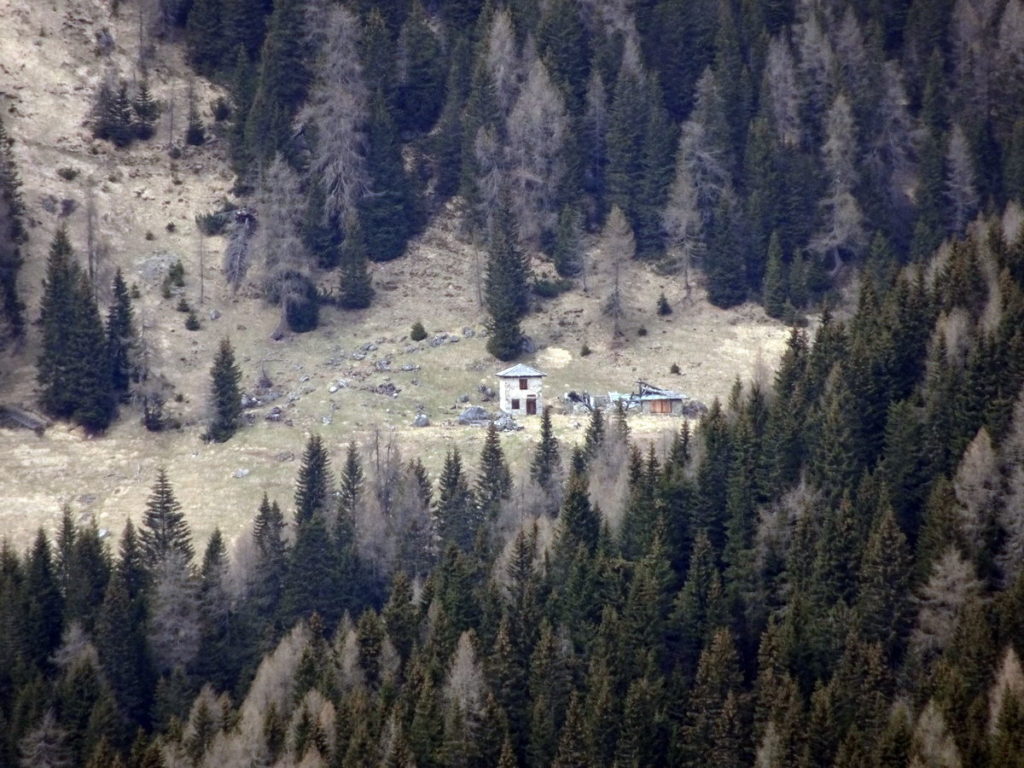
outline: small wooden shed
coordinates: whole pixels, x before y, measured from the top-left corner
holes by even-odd
[[[496,374],[499,380],[499,400],[501,411],[516,415],[535,415],[543,410],[542,389],[543,378],[546,374],[524,364],[518,364]]]

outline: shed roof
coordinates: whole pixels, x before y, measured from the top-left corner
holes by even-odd
[[[542,377],[548,375],[529,366],[522,364],[518,364],[495,374],[501,378],[517,378]]]

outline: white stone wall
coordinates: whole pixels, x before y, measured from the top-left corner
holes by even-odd
[[[527,401],[530,395],[536,396],[537,406],[537,414],[541,413],[543,406],[541,393],[543,381],[543,377],[527,377],[527,389],[520,389],[520,380],[516,378],[499,378],[499,398],[501,411],[517,415],[527,415]],[[512,400],[518,400],[518,408],[513,407]]]

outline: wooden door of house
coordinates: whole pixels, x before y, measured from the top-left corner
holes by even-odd
[[[527,415],[535,415],[537,412],[537,401],[535,397],[528,397],[526,404],[526,411]]]

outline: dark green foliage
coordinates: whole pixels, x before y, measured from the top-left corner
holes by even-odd
[[[540,436],[530,467],[531,478],[543,489],[550,491],[560,469],[560,458],[558,440],[554,435],[551,418],[551,406],[545,406],[542,413]]]
[[[134,348],[136,340],[131,300],[120,269],[115,274],[113,285],[113,300],[108,311],[106,327],[107,350],[112,388],[123,400],[127,395],[134,371]]]
[[[303,456],[297,479],[295,497],[295,520],[298,525],[309,520],[317,514],[326,514],[328,500],[332,490],[332,485],[328,454],[319,435],[315,434],[309,438]]]
[[[155,133],[155,124],[160,112],[159,106],[150,93],[148,82],[144,79],[139,84],[135,96],[132,100],[131,105],[134,116],[132,124],[136,137],[142,140],[150,139]]]
[[[213,416],[208,433],[209,439],[215,442],[224,442],[232,437],[240,425],[242,406],[239,385],[241,378],[241,373],[235,362],[233,348],[226,337],[221,342],[211,370],[211,405]]]
[[[132,103],[128,95],[127,84],[122,81],[117,85],[105,79],[101,82],[93,109],[93,134],[95,138],[108,140],[120,148],[128,146],[137,134],[132,112]]]
[[[510,498],[512,490],[512,477],[503,453],[497,428],[492,422],[488,427],[480,459],[480,468],[477,479],[475,493],[476,501],[484,520],[494,520],[497,516],[502,501]]]
[[[186,26],[186,38],[189,60],[197,72],[206,76],[213,74],[217,69],[226,50],[231,52],[231,48],[224,49],[223,8],[223,0],[194,0],[189,13]]]
[[[201,329],[201,324],[195,310],[186,306],[187,313],[184,326],[189,331],[196,331]]]
[[[416,212],[413,188],[403,166],[397,131],[387,103],[382,92],[378,90],[373,98],[367,135],[368,144],[366,166],[369,179],[369,192],[359,201],[359,215],[367,256],[374,261],[388,261],[402,255],[408,238],[413,234],[416,224]]]
[[[499,360],[511,360],[520,354],[522,343],[522,334],[519,321],[529,308],[529,266],[516,241],[515,229],[507,198],[503,196],[503,201],[495,218],[490,238],[485,289],[485,304],[490,316],[487,350]]]
[[[340,247],[340,292],[338,301],[340,306],[346,309],[363,309],[368,307],[372,301],[374,291],[368,268],[368,260],[366,247],[361,226],[357,218],[352,216],[346,227],[345,238]]]
[[[20,339],[24,332],[23,304],[18,295],[17,280],[22,262],[20,246],[26,237],[23,220],[24,208],[20,192],[20,181],[12,150],[13,142],[7,133],[3,122],[0,118],[0,298],[2,315],[7,334],[16,339]]]
[[[399,82],[397,97],[399,127],[404,131],[423,133],[428,132],[437,119],[444,101],[445,91],[445,63],[437,37],[430,25],[422,4],[419,0],[414,0],[400,35],[399,44],[405,63],[403,75]]]
[[[428,334],[421,321],[414,322],[410,332],[410,339],[415,342],[421,341],[427,338]]]
[[[447,453],[442,471],[438,481],[437,495],[434,501],[434,515],[437,522],[437,532],[442,542],[454,544],[466,553],[472,549],[481,520],[472,498],[465,475],[462,470],[461,456],[456,448]]]
[[[194,552],[189,528],[180,504],[175,497],[165,470],[160,468],[146,505],[139,541],[141,563],[152,573],[162,561],[172,554],[179,556],[186,562],[190,561]]]
[[[115,400],[111,385],[110,359],[107,354],[107,340],[91,286],[75,260],[65,230],[59,229],[50,248],[41,309],[42,333],[42,351],[37,362],[37,379],[40,385],[40,403],[47,412],[56,417],[73,420],[90,432],[102,432],[115,417]]]
[[[206,131],[200,115],[197,100],[195,96],[194,91],[190,85],[188,104],[187,122],[185,136],[185,143],[191,146],[199,146],[205,143],[206,139]]]
[[[272,14],[267,23],[267,32],[260,52],[258,73],[244,130],[244,143],[246,151],[256,159],[269,160],[278,150],[284,150],[289,136],[291,119],[302,103],[310,83],[309,59],[304,12],[305,0],[275,0]],[[251,13],[246,4],[238,3],[240,14]]]

